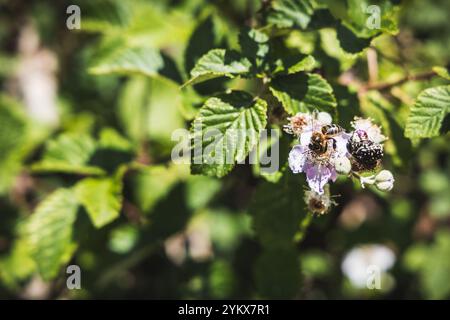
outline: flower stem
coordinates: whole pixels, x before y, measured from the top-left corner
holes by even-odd
[[[294,241],[297,243],[301,243],[305,236],[308,228],[310,225],[313,219],[313,214],[312,214],[308,212],[304,218],[301,221],[299,225],[299,229],[296,233],[294,237]]]

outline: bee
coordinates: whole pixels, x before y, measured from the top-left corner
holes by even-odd
[[[355,167],[356,167],[360,170],[371,170],[377,167],[384,154],[383,151],[383,147],[381,144],[371,141],[368,137],[366,132],[362,131],[357,131],[352,134],[347,144],[347,149],[356,161]]]
[[[333,149],[336,149],[336,140],[333,138],[344,132],[344,128],[334,124],[326,125],[322,127],[320,131],[313,132],[309,146],[310,150],[314,151],[316,154],[320,155],[326,153],[328,149],[329,142],[331,141]]]
[[[329,138],[334,137],[344,132],[345,130],[341,127],[339,125],[333,124],[329,124],[331,125],[326,125],[321,128],[321,132]]]

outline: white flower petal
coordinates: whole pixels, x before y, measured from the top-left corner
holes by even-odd
[[[290,167],[293,173],[299,173],[303,172],[303,170],[305,163],[307,157],[303,147],[301,145],[297,145],[292,148],[292,149],[289,154],[288,160],[289,164]]]
[[[324,189],[323,189],[325,185],[332,176],[332,172],[326,166],[314,165],[310,166],[306,165],[307,169],[306,170],[306,175],[308,184],[311,189],[321,195],[322,194],[324,193]]]
[[[317,117],[318,122],[320,122],[322,126],[325,125],[330,125],[332,122],[332,118],[330,114],[326,112],[320,112]]]

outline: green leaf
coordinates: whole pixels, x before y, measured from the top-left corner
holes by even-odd
[[[190,175],[186,182],[186,201],[190,209],[194,210],[202,208],[206,206],[209,202],[216,194],[222,187],[221,181],[217,179],[205,176],[197,175]]]
[[[115,32],[123,28],[129,24],[132,16],[131,8],[124,3],[119,1],[109,0],[102,1],[87,1],[83,2],[83,9],[82,32],[97,32],[106,33]]]
[[[267,22],[274,25],[279,28],[295,28],[306,29],[311,20],[311,16],[313,15],[314,11],[315,1],[311,0],[275,0],[271,2],[271,8],[268,14],[267,18]]]
[[[282,75],[275,78],[270,85],[270,89],[273,94],[281,103],[286,111],[292,115],[298,112],[305,112],[317,109],[321,111],[329,111],[334,109],[337,105],[332,88],[327,81],[317,74],[296,73],[291,75]]]
[[[231,171],[236,161],[239,162],[244,160],[252,148],[257,144],[261,131],[265,128],[267,121],[267,103],[263,100],[259,98],[253,98],[250,94],[240,91],[233,91],[233,92],[208,99],[202,107],[198,115],[194,120],[192,128],[194,152],[191,161],[191,172],[195,174],[203,174],[213,176],[222,177]]]
[[[373,37],[365,38],[359,37],[351,30],[343,24],[339,24],[337,28],[337,37],[339,41],[341,48],[347,52],[354,54],[360,52],[366,48],[369,47]]]
[[[243,57],[237,52],[223,49],[213,49],[200,58],[195,66],[191,71],[191,79],[182,86],[191,85],[219,77],[227,77],[232,78],[238,75],[244,75],[250,71],[251,65],[250,61],[247,58]]]
[[[32,170],[38,172],[59,172],[81,174],[103,174],[104,172],[101,168],[87,164],[96,150],[96,143],[90,136],[79,134],[62,134],[55,139],[50,141],[46,144],[46,148],[42,160],[32,165]]]
[[[314,56],[308,55],[296,54],[298,55],[293,55],[278,59],[274,62],[272,74],[292,74],[297,73],[303,71],[310,71],[315,67],[316,63]]]
[[[255,65],[259,67],[263,64],[265,58],[269,52],[269,36],[262,32],[255,29],[246,28],[242,30],[239,34],[239,42],[243,55],[250,59]]]
[[[423,90],[418,96],[415,103],[412,107],[406,123],[405,136],[412,139],[433,137],[438,135],[443,121],[445,117],[449,112],[450,108],[450,85],[445,86],[440,86]]]
[[[215,15],[210,15],[200,22],[192,33],[190,38],[186,49],[184,55],[184,60],[185,70],[188,74],[193,69],[197,61],[205,54],[209,51],[215,48],[219,48],[223,47],[223,33],[219,28],[217,19]]]
[[[436,239],[432,245],[428,246],[426,255],[426,259],[420,271],[420,278],[425,295],[428,299],[446,299],[450,294],[450,277],[448,271],[450,267],[450,233],[446,230],[439,230],[436,234]]]
[[[141,141],[149,138],[156,141],[160,144],[172,146],[173,142],[171,138],[174,131],[185,126],[180,110],[182,103],[182,97],[178,86],[158,78],[150,79],[142,77],[134,77],[125,84],[120,95],[120,99],[118,105],[119,119],[127,135],[136,141]]]
[[[168,167],[161,165],[150,166],[139,170],[133,178],[132,180],[133,186],[133,196],[135,201],[145,214],[150,212],[158,202],[158,201],[166,196],[177,183],[186,178],[189,174],[189,170],[188,166],[174,164]]]
[[[375,1],[371,0],[347,0],[347,10],[346,14],[343,18],[343,21],[347,26],[357,37],[368,38],[376,36],[382,32],[394,35],[398,32],[396,15],[397,9],[389,0],[379,0]]]
[[[15,240],[12,246],[9,255],[0,257],[0,279],[7,287],[11,287],[15,289],[20,289],[20,284],[25,280],[31,276],[36,270],[36,265],[34,261],[30,255],[30,248],[28,244],[25,239],[20,238]]]
[[[56,277],[59,271],[60,267],[69,261],[76,247],[72,241],[72,227],[75,220],[78,206],[77,202],[72,190],[62,188],[55,191],[39,204],[35,211],[28,222],[25,236],[31,251],[31,255],[37,264],[41,276],[46,280]]]
[[[448,69],[443,67],[436,66],[431,69],[436,73],[436,74],[443,78],[447,80],[450,80],[450,74]]]
[[[153,48],[145,47],[129,47],[117,46],[119,47],[110,49],[100,57],[95,60],[93,64],[89,69],[89,72],[96,75],[113,74],[123,75],[140,74],[151,77],[159,77],[161,76],[176,82],[177,83],[181,83],[181,79],[178,73],[177,68],[172,59]]]
[[[130,141],[129,141],[112,128],[106,127],[101,130],[99,138],[99,147],[109,149],[119,150],[126,151],[130,151],[132,148]]]
[[[118,117],[121,125],[128,137],[129,137],[135,141],[141,141],[146,138],[146,127],[147,102],[148,98],[146,92],[148,92],[149,82],[147,78],[143,77],[136,77],[131,78],[124,84],[119,96],[117,108]]]
[[[85,208],[92,222],[96,228],[100,228],[118,218],[122,204],[122,183],[121,179],[109,178],[86,178],[77,183],[75,187],[75,193],[78,200]]]
[[[286,246],[293,243],[293,238],[299,227],[301,219],[305,214],[303,197],[302,184],[298,176],[293,175],[289,170],[285,170],[282,178],[279,183],[264,182],[259,185],[254,195],[250,205],[249,211],[253,218],[254,228],[258,237],[264,246],[268,247],[279,246]]]
[[[6,191],[11,185],[15,176],[21,168],[22,159],[24,155],[23,149],[27,136],[27,123],[23,115],[19,111],[21,106],[19,105],[13,100],[5,96],[0,96],[0,178],[0,192]]]

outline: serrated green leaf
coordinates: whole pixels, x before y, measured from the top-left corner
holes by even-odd
[[[290,75],[284,75],[278,76],[270,83],[270,89],[273,94],[281,103],[286,111],[292,115],[298,112],[305,112],[317,109],[321,111],[329,111],[335,108],[337,105],[332,88],[327,81],[317,74],[297,73]]]
[[[449,113],[450,107],[450,85],[446,86],[440,86],[427,89],[421,92],[417,98],[414,105],[412,106],[406,123],[405,136],[412,139],[433,137],[439,135],[439,131],[445,116]]]
[[[346,26],[340,23],[337,28],[337,37],[339,41],[340,45],[342,49],[349,53],[355,54],[360,52],[366,48],[369,47],[373,37],[363,38],[364,37],[359,37],[351,30]]]
[[[365,0],[347,0],[347,10],[346,15],[342,17],[344,24],[354,33],[356,37],[367,38],[376,36],[382,32],[394,35],[398,32],[396,17],[396,7],[388,0],[379,0],[375,1]]]
[[[184,62],[185,70],[188,74],[193,69],[197,61],[205,54],[209,51],[215,48],[224,48],[222,46],[223,34],[219,30],[217,20],[214,15],[210,15],[199,23],[191,35],[186,49],[184,55]]]
[[[314,57],[310,55],[305,55],[299,54],[297,55],[293,55],[278,59],[274,63],[274,67],[273,74],[292,74],[297,73],[303,71],[311,71],[315,67],[316,63]]]
[[[147,47],[120,47],[109,49],[109,52],[105,53],[94,61],[93,65],[89,68],[89,72],[96,75],[114,74],[123,75],[140,74],[151,77],[159,77],[161,76],[176,82],[177,83],[181,83],[181,79],[176,66],[172,59],[153,48]]]
[[[271,8],[268,14],[267,18],[267,22],[274,25],[279,28],[295,28],[306,29],[309,23],[314,12],[315,1],[311,0],[275,0],[271,2]]]
[[[201,57],[191,71],[191,79],[182,86],[197,84],[201,82],[220,77],[227,77],[232,78],[238,75],[244,75],[250,71],[251,65],[250,61],[246,58],[240,55],[238,52],[224,49],[213,49]]]
[[[300,222],[305,213],[305,204],[303,200],[303,193],[301,180],[296,176],[292,174],[289,170],[285,170],[282,178],[279,183],[264,182],[259,185],[252,199],[249,210],[250,213],[253,217],[254,228],[258,237],[265,247],[276,246],[284,246],[293,242],[294,236],[299,227]]]
[[[239,162],[244,160],[252,148],[257,144],[261,131],[265,128],[267,121],[267,103],[263,100],[259,98],[253,98],[250,94],[240,91],[234,91],[228,94],[224,94],[208,99],[202,107],[198,115],[194,120],[192,128],[194,152],[191,161],[191,172],[195,174],[202,174],[221,177],[230,172],[234,166],[235,162]]]
[[[90,136],[78,134],[62,134],[55,139],[50,141],[46,144],[46,148],[42,160],[32,165],[32,170],[36,172],[61,172],[79,174],[103,174],[104,170],[96,166],[87,164],[96,150],[96,143]]]
[[[264,59],[269,52],[269,36],[259,30],[247,28],[242,30],[239,34],[239,43],[242,52],[244,56],[245,56],[253,62],[255,66],[259,67],[264,63]]]
[[[79,182],[75,187],[75,193],[78,200],[85,208],[92,222],[96,228],[100,228],[118,218],[122,204],[122,183],[121,179],[114,179],[109,177],[107,178],[86,178]]]
[[[447,80],[450,80],[450,74],[448,69],[443,67],[436,66],[431,69],[436,73],[436,74],[443,78]]]
[[[41,275],[46,281],[56,277],[61,266],[68,262],[72,255],[75,248],[72,238],[72,226],[75,221],[78,205],[72,190],[62,188],[55,191],[40,203],[28,222],[26,230],[26,240],[30,248],[32,257],[35,261]]]

